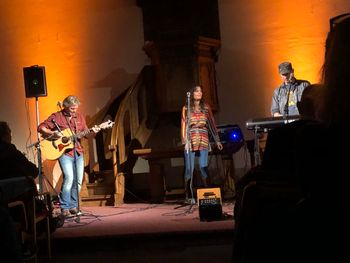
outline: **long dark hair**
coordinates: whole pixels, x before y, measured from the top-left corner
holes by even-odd
[[[191,109],[194,109],[194,93],[196,90],[198,86],[201,89],[202,93],[202,97],[199,104],[201,110],[205,110],[205,106],[206,104],[204,98],[203,90],[202,86],[198,85],[195,85],[195,86],[191,88],[190,93],[190,105]]]

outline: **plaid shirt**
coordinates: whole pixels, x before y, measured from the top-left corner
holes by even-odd
[[[75,134],[82,132],[88,129],[86,122],[82,114],[81,114],[77,112],[76,115],[69,120],[69,118],[64,111],[59,111],[52,114],[44,121],[38,126],[38,130],[39,132],[42,127],[45,127],[51,130],[56,130],[56,128],[52,121],[53,118],[61,130],[62,131],[72,128],[72,132]],[[76,150],[78,154],[82,154],[83,152],[83,148],[80,142],[80,139],[77,139],[76,148]],[[74,148],[64,153],[70,156],[73,156],[74,152]]]

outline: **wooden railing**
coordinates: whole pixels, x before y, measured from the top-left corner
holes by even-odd
[[[130,172],[130,168],[127,164],[130,157],[130,151],[132,154],[132,144],[137,141],[138,147],[143,147],[147,141],[152,131],[146,127],[146,122],[148,115],[147,103],[148,103],[146,94],[147,92],[144,80],[144,71],[142,71],[136,80],[134,84],[130,87],[120,105],[114,120],[115,124],[112,130],[111,139],[109,147],[113,154],[113,170],[115,178],[115,186],[114,205],[117,206],[123,203],[124,196],[125,178],[126,173]]]

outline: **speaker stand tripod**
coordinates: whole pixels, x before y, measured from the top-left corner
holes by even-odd
[[[38,189],[39,193],[42,193],[43,191],[43,179],[42,164],[42,160],[40,142],[40,134],[37,130],[37,144],[36,142],[37,156],[38,168],[39,172],[38,177]],[[39,110],[38,97],[35,97],[36,103],[36,127],[40,126],[39,125]]]
[[[40,138],[40,134],[37,130],[37,142],[36,142],[28,147],[36,146],[35,147],[37,152],[37,156],[38,176],[38,191],[39,193],[43,193],[44,192],[43,185],[44,179],[46,180],[46,184],[47,182],[50,186],[55,192],[55,190],[53,186],[45,176],[44,177],[42,166],[42,156],[41,147],[40,143],[42,139]],[[37,129],[40,123],[39,118],[39,108],[38,97],[35,97],[36,103],[36,125]]]

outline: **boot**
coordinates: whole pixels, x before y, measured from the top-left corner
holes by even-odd
[[[206,180],[206,184],[208,188],[213,187],[210,177],[209,176],[204,180]]]
[[[202,167],[200,168],[201,170],[201,183],[202,187],[206,188],[210,187],[210,179],[208,171],[208,167]]]
[[[209,178],[210,177],[203,178],[205,177],[201,177],[202,186],[205,188],[206,188],[210,187]]]
[[[185,203],[188,204],[194,204],[195,202],[194,198],[192,197],[191,186],[191,180],[187,180],[186,182],[185,180]]]
[[[211,182],[209,176],[207,177],[201,177],[202,181],[202,184],[204,188],[208,188],[212,187]]]

